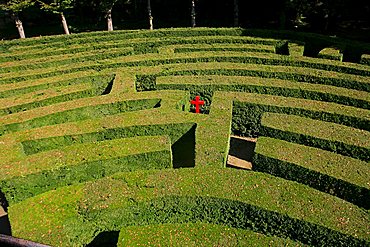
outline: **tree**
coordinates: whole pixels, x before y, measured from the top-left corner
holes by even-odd
[[[150,30],[153,30],[153,20],[151,8],[151,1],[149,0],[147,2],[148,13],[149,17],[149,26]]]
[[[6,1],[1,1],[0,8],[2,10],[10,12],[13,17],[20,36],[20,38],[25,38],[25,34],[22,22],[19,18],[19,13],[23,11],[25,9],[33,5],[35,3],[31,0],[4,0]]]
[[[113,31],[112,11],[114,4],[119,0],[103,0],[102,2],[101,0],[101,5],[102,9],[105,13],[105,18],[106,16],[107,20],[108,31]]]
[[[195,4],[195,0],[192,0],[191,13],[191,26],[194,27],[196,26],[196,19]]]
[[[49,12],[56,13],[54,14],[59,14],[61,17],[62,23],[65,33],[65,34],[69,35],[70,34],[66,19],[64,15],[64,11],[73,7],[73,4],[74,0],[52,0],[52,2],[50,3],[45,2],[45,0],[36,0],[41,4],[41,8]]]
[[[239,0],[234,0],[234,26],[237,27],[239,26]]]

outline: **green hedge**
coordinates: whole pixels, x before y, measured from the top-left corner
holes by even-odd
[[[92,75],[90,76],[82,76],[64,80],[54,80],[47,83],[36,85],[32,85],[27,87],[23,87],[9,90],[3,91],[0,92],[0,98],[5,98],[19,95],[37,91],[40,90],[58,87],[63,86],[67,86],[79,84],[84,83],[90,83],[93,85],[103,81],[105,82],[112,81],[113,79],[112,75]]]
[[[301,246],[300,242],[295,242],[289,239],[285,239],[272,236],[265,235],[248,230],[245,230],[219,225],[203,223],[188,223],[184,224],[159,224],[143,226],[133,226],[122,228],[120,231],[118,241],[114,242],[118,247],[129,246],[137,246],[146,245],[149,243],[154,246],[158,246],[172,244],[175,246],[191,246],[195,247],[202,246],[206,247],[213,246],[221,246],[225,245],[232,246],[244,246],[265,247],[272,243],[281,246]],[[106,238],[107,241],[112,240],[112,238]],[[103,240],[101,237],[99,240]],[[98,235],[102,236],[103,234]]]
[[[81,66],[57,71],[43,72],[26,76],[21,76],[1,79],[0,84],[13,83],[32,79],[36,79],[80,71],[93,70],[99,71],[105,69],[125,67],[150,66],[155,66],[168,64],[206,62],[221,62],[240,63],[253,64],[276,65],[284,66],[301,67],[324,70],[328,71],[365,76],[370,76],[370,71],[357,69],[343,66],[339,66],[301,61],[297,61],[286,59],[276,59],[256,57],[215,56],[211,57],[179,58],[152,60],[147,60],[127,62],[118,62],[106,64],[98,64]],[[256,76],[266,78],[275,78],[305,82],[319,84],[324,84],[331,85],[370,92],[370,84],[350,79],[335,78],[300,74],[288,72],[277,72],[250,70],[211,70],[201,71],[196,71],[189,72],[187,73],[200,74],[237,75]],[[176,75],[176,73],[186,73],[184,72],[167,72],[159,75]]]
[[[253,170],[267,173],[287,179],[302,183],[319,190],[333,195],[355,204],[366,209],[370,209],[370,191],[366,179],[362,176],[368,173],[367,164],[364,162],[354,160],[317,149],[266,137],[259,137],[253,159]],[[348,167],[349,163],[352,166]]]
[[[63,147],[76,144],[87,143],[131,137],[140,136],[149,136],[166,135],[170,136],[171,142],[174,144],[185,134],[196,126],[194,123],[183,123],[179,124],[148,125],[125,127],[121,128],[105,129],[104,131],[88,133],[76,135],[69,135],[32,140],[25,141],[21,142],[25,154],[29,155],[41,152],[55,149],[59,149]]]
[[[152,53],[157,53],[159,47],[167,46],[172,45],[195,44],[238,44],[273,45],[277,43],[275,41],[252,39],[233,38],[227,37],[223,38],[205,37],[208,39],[198,39],[196,36],[192,39],[178,39],[175,37],[168,37],[164,40],[150,41],[138,41],[132,42],[127,41],[123,42],[122,41],[105,43],[101,44],[95,43],[87,43],[91,45],[87,46],[69,48],[63,44],[60,48],[64,49],[58,49],[43,51],[32,53],[32,47],[30,47],[30,53],[13,55],[9,55],[4,57],[0,57],[0,62],[16,61],[21,60],[43,58],[43,57],[60,55],[69,54],[77,54],[81,52],[85,52],[106,49],[113,49],[117,48],[120,49],[133,47],[133,51],[130,55]],[[47,48],[52,48],[48,46]],[[260,50],[255,50],[258,52]]]
[[[255,48],[235,47],[206,47],[200,48],[188,47],[185,47],[181,48],[176,48],[174,49],[174,53],[182,53],[199,52],[203,52],[222,51],[241,52],[253,52],[270,53],[274,53],[274,51],[272,50],[259,48]]]
[[[253,170],[268,173],[272,175],[304,184],[321,191],[338,197],[354,204],[367,210],[370,209],[370,190],[350,183],[346,181],[332,177],[326,174],[311,170],[296,164],[269,157],[258,153],[258,150],[253,157]],[[350,169],[348,166],[342,169]]]
[[[370,121],[362,118],[356,117],[347,116],[339,114],[320,111],[304,109],[295,108],[291,107],[283,107],[271,105],[257,104],[250,103],[246,102],[233,101],[232,133],[241,136],[256,137],[260,135],[262,126],[261,125],[262,114],[266,112],[290,114],[306,117],[319,120],[331,122],[353,127],[356,128],[365,130],[370,131]]]
[[[131,207],[119,209],[103,210],[96,214],[86,215],[85,217],[92,219],[103,229],[110,230],[120,230],[122,226],[137,225],[143,225],[173,223],[201,222],[224,225],[231,227],[250,230],[264,234],[287,238],[306,244],[316,246],[364,246],[369,243],[364,240],[358,239],[325,227],[290,217],[287,215],[267,210],[257,206],[237,201],[212,197],[190,196],[168,196],[133,204]]]
[[[334,135],[339,133],[341,126],[335,126],[331,123],[327,123],[323,122],[319,124],[318,120],[313,120],[301,117],[272,113],[267,113],[262,116],[260,135],[265,136],[309,146],[310,146],[348,156],[369,162],[370,160],[368,145],[354,145],[354,143],[359,143],[363,141],[355,137],[354,135],[353,140],[343,140],[337,141]],[[318,134],[314,136],[310,134],[305,133],[305,129],[308,125],[315,129]],[[293,124],[297,124],[297,128],[289,129]],[[350,130],[346,128],[341,128],[345,131],[349,132]],[[301,129],[302,123],[306,126]],[[322,135],[319,133],[326,133]]]
[[[150,85],[150,90],[156,89],[161,90],[182,90],[194,92],[205,92],[212,97],[214,91],[229,91],[264,94],[284,96],[285,97],[291,97],[308,99],[321,101],[332,102],[345,105],[354,106],[360,108],[366,109],[370,109],[370,102],[365,100],[322,92],[310,91],[311,90],[285,88],[281,87],[253,85],[238,84],[230,85],[221,84],[215,85],[197,85],[178,83],[180,84],[157,84],[153,86],[153,82],[148,82],[150,77],[146,77],[147,81],[142,80],[142,75],[137,82],[140,87],[136,89],[139,91],[146,91],[145,85]],[[203,93],[202,97],[205,97],[206,93]],[[212,102],[209,99],[208,102]],[[209,96],[206,97],[208,100]],[[149,84],[144,84],[147,82]]]
[[[318,191],[305,185],[257,172],[249,172],[233,169],[209,169],[180,169],[146,170],[116,174],[111,177],[102,179],[84,184],[60,188],[55,191],[50,191],[10,206],[9,213],[13,234],[19,237],[47,243],[53,246],[59,243],[64,246],[82,245],[91,242],[100,231],[120,230],[122,226],[133,225],[145,225],[162,223],[157,216],[163,214],[165,219],[171,220],[171,216],[181,214],[181,219],[187,219],[187,215],[196,222],[200,222],[203,218],[192,217],[196,214],[214,219],[208,212],[215,210],[221,218],[223,214],[222,209],[229,206],[226,201],[237,201],[242,204],[258,206],[262,212],[273,212],[291,219],[298,219],[303,225],[294,226],[298,235],[305,235],[300,233],[300,229],[314,225],[340,232],[340,237],[346,234],[368,241],[366,212],[362,209],[343,200]],[[190,196],[189,202],[194,202],[194,196],[201,196],[205,198],[223,198],[222,207],[204,209],[195,205],[194,211],[184,209],[172,208],[173,204],[178,205],[180,203],[163,201],[162,197]],[[229,212],[231,217],[227,219],[229,226],[239,218],[253,227],[253,224],[263,224],[265,228],[269,226],[269,222],[261,221],[258,215],[239,214],[231,208]],[[151,205],[152,199],[163,205],[148,214],[144,207],[137,209],[137,204],[146,205]],[[286,227],[277,220],[276,224],[280,224],[275,231],[286,231]],[[336,238],[336,236],[324,231],[322,235]],[[24,217],[25,210],[35,218]],[[338,210],[338,208],[351,208],[351,210]],[[267,216],[270,221],[277,219]]]
[[[90,89],[74,92],[64,94],[53,97],[48,98],[41,100],[23,104],[17,105],[2,109],[0,109],[0,116],[11,114],[32,109],[36,108],[50,105],[58,103],[63,102],[69,101],[77,99],[91,97],[101,95],[109,94],[112,87],[113,82],[114,78],[110,77],[112,78],[110,82],[100,82],[91,85],[92,88]]]
[[[31,174],[0,181],[0,187],[2,192],[4,193],[9,204],[14,204],[42,193],[64,186],[80,183],[97,179],[112,175],[118,172],[141,170],[142,169],[163,169],[172,167],[171,161],[172,159],[170,150],[164,150],[162,151],[150,152],[126,156],[87,162],[71,166],[62,167],[50,170],[46,170],[35,174]],[[160,145],[159,140],[156,145]]]
[[[159,107],[161,103],[161,99],[157,99],[142,99],[134,100],[122,101],[106,104],[97,105],[91,106],[87,106],[51,114],[41,117],[36,117],[30,120],[24,122],[18,123],[14,123],[6,125],[1,126],[0,135],[18,131],[36,128],[44,126],[53,125],[69,122],[81,121],[81,120],[101,118],[105,116],[113,115],[121,113],[130,111],[134,111]]]

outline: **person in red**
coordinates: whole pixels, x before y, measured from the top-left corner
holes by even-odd
[[[199,113],[200,113],[200,105],[204,105],[204,101],[202,100],[200,100],[200,96],[196,96],[195,99],[196,100],[192,100],[189,102],[193,105],[195,105],[196,111],[194,112]]]

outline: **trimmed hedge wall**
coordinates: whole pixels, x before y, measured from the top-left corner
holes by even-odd
[[[172,166],[171,162],[172,158],[171,150],[164,150],[162,151],[144,153],[122,157],[86,162],[77,165],[61,167],[56,169],[43,171],[39,173],[27,175],[0,181],[0,188],[5,195],[9,204],[14,204],[26,199],[59,187],[76,184],[101,178],[112,175],[118,172],[141,170],[142,169],[160,169],[171,168]]]
[[[30,120],[23,122],[19,123],[15,123],[4,125],[0,127],[0,136],[8,133],[50,125],[54,125],[69,122],[81,121],[81,120],[101,118],[102,117],[121,113],[130,111],[134,111],[159,107],[161,103],[161,99],[157,99],[143,99],[124,101],[116,102],[108,104],[105,104],[90,106],[83,107],[51,114],[41,117],[36,117]]]
[[[97,243],[95,240],[106,240],[106,243],[113,239],[118,240],[113,243],[118,245],[116,247],[131,246],[139,246],[146,245],[150,242],[154,246],[165,246],[169,244],[198,247],[204,246],[204,247],[225,245],[230,246],[242,246],[265,247],[273,243],[277,246],[294,246],[296,247],[305,245],[289,239],[279,238],[278,237],[265,235],[248,230],[227,227],[227,226],[204,223],[186,223],[182,224],[160,224],[144,226],[133,226],[125,227],[120,230],[118,239],[116,238],[109,237],[109,232],[100,233],[92,242]],[[103,235],[108,237],[104,239]]]
[[[272,235],[280,237],[287,238],[306,244],[316,246],[365,246],[370,243],[363,240],[332,230],[328,228],[304,221],[292,218],[287,215],[267,210],[260,207],[248,204],[238,201],[211,197],[189,196],[167,196],[148,201],[138,202],[127,208],[107,210],[102,211],[85,215],[86,219],[94,219],[93,222],[99,222],[99,228],[106,230],[120,230],[122,226],[137,225],[147,225],[151,224],[201,222],[213,223],[241,229],[247,229],[267,235]]]
[[[261,121],[263,112],[267,112],[289,114],[301,116],[324,121],[336,123],[356,128],[365,130],[370,131],[370,121],[365,119],[359,118],[319,111],[310,110],[288,107],[283,107],[271,105],[255,104],[244,102],[233,101],[232,133],[239,136],[256,137],[260,135],[262,130]]]
[[[22,104],[3,109],[0,109],[0,116],[15,113],[32,109],[36,108],[50,105],[62,102],[69,101],[77,99],[91,97],[101,95],[105,95],[110,93],[113,83],[114,77],[112,78],[110,82],[99,82],[90,86],[93,88],[89,89],[65,94],[49,98],[44,99],[39,101],[35,101],[30,103]]]
[[[300,165],[276,159],[259,153],[257,148],[253,158],[253,170],[266,173],[304,184],[321,191],[338,197],[366,209],[366,210],[370,209],[370,190],[331,176],[306,168]],[[343,169],[351,169],[350,167],[346,167]]]
[[[362,160],[368,162],[370,161],[370,155],[369,157],[370,150],[366,147],[358,146],[333,139],[325,139],[318,136],[313,136],[302,133],[293,132],[285,129],[285,125],[278,128],[269,125],[270,121],[276,121],[276,119],[269,119],[269,115],[264,115],[261,121],[260,135],[296,143],[303,145],[314,147],[333,152],[343,155],[348,156]],[[277,116],[278,120],[280,116],[281,116],[281,122],[284,122],[284,115],[283,115]],[[293,119],[292,125],[295,121],[304,121],[304,119]],[[331,127],[327,127],[327,132],[332,131]],[[318,129],[322,131],[322,128]],[[314,128],[314,126],[311,127]]]
[[[46,77],[81,71],[92,70],[100,71],[100,70],[124,67],[151,66],[182,63],[211,62],[221,62],[240,63],[253,64],[276,65],[284,66],[301,67],[324,70],[328,71],[365,76],[370,76],[370,71],[357,69],[343,66],[332,65],[302,61],[297,61],[286,59],[253,57],[219,56],[215,56],[211,57],[179,58],[168,59],[148,60],[126,62],[117,62],[106,64],[96,64],[77,67],[57,71],[45,72],[24,76],[5,78],[0,80],[0,84],[13,83],[33,79],[45,78]],[[247,70],[235,70],[240,72],[235,72],[231,75],[240,75],[257,76],[267,78],[275,78],[292,80],[305,82],[331,85],[370,92],[370,83],[365,83],[347,79],[324,77],[284,72],[275,72]],[[216,71],[212,74],[221,74],[229,70],[222,70],[218,72]],[[168,75],[177,75],[174,73]],[[191,73],[195,74],[198,72],[193,72]]]
[[[109,82],[113,80],[115,76],[111,75],[92,75],[90,76],[82,76],[65,80],[60,80],[46,83],[37,85],[32,85],[27,87],[23,87],[9,90],[3,91],[0,92],[0,98],[4,98],[11,97],[28,93],[34,92],[40,90],[58,87],[63,86],[68,86],[80,84],[85,83],[89,83],[92,85],[98,84],[101,82]]]
[[[172,144],[176,143],[181,137],[197,125],[193,123],[180,123],[178,124],[148,125],[144,125],[109,129],[105,129],[104,131],[80,134],[78,135],[69,135],[45,138],[41,139],[25,141],[21,142],[25,155],[31,155],[40,152],[56,149],[59,149],[63,147],[76,144],[87,143],[124,138],[139,136],[158,136],[169,135]]]
[[[148,84],[140,78],[138,78],[138,91],[146,91],[146,85],[150,86],[149,91],[154,89],[161,90],[182,90],[201,93],[202,92],[209,92],[207,93],[203,93],[202,97],[206,97],[209,103],[214,91],[229,91],[264,94],[275,95],[287,97],[291,97],[308,99],[321,101],[332,102],[340,104],[352,106],[365,109],[370,109],[370,101],[359,99],[338,95],[322,92],[311,91],[302,89],[293,89],[280,87],[253,85],[238,84],[232,85],[219,84],[217,85],[204,85],[180,84],[159,84],[153,85],[152,82],[147,82]],[[149,80],[148,76],[146,80]]]

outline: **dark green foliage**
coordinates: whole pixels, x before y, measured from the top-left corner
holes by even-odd
[[[305,184],[316,189],[343,199],[366,209],[370,209],[370,190],[345,181],[301,166],[296,164],[292,163],[269,157],[265,155],[258,153],[258,148],[253,158],[253,170],[268,173],[275,176]]]
[[[314,246],[367,246],[367,242],[325,227],[290,217],[286,215],[264,209],[260,207],[237,201],[211,197],[169,196],[168,196],[144,202],[135,203],[130,207],[126,208],[101,211],[95,211],[87,213],[82,207],[79,211],[88,219],[93,219],[93,222],[99,222],[100,231],[115,230],[120,230],[121,227],[132,225],[141,225],[173,223],[203,222],[224,225],[241,229],[247,229],[267,235],[272,235],[290,239]]]
[[[287,107],[283,107],[271,105],[255,104],[240,102],[233,102],[232,132],[236,135],[243,136],[255,137],[260,135],[261,131],[261,120],[263,112],[268,112],[290,114],[296,115],[329,122],[332,122],[352,127],[369,131],[370,129],[370,121],[360,118],[347,116],[338,114],[319,111],[308,110],[296,108]]]
[[[20,123],[16,123],[0,126],[0,135],[7,133],[50,125],[60,124],[62,123],[79,121],[87,119],[93,119],[125,112],[132,111],[147,109],[156,107],[160,105],[161,99],[140,99],[136,100],[122,101],[109,104],[104,104],[92,106],[88,106],[65,111],[51,114],[42,117],[34,118],[30,120]]]
[[[0,181],[0,187],[5,195],[10,204],[16,203],[45,192],[64,186],[80,183],[97,179],[112,175],[118,172],[132,171],[144,169],[163,169],[172,167],[171,160],[171,154],[170,150],[165,150],[154,152],[137,154],[128,156],[88,162],[84,162],[78,165],[61,167],[56,169],[43,171],[35,174],[30,174],[25,176],[12,178],[6,180]]]
[[[289,42],[287,41],[279,41],[275,46],[275,50],[276,54],[285,55],[290,55],[289,52]]]
[[[151,91],[156,90],[156,76],[154,75],[136,75],[136,89],[138,92],[145,91]]]
[[[171,143],[174,143],[178,140],[187,132],[194,127],[195,123],[183,123],[179,124],[148,125],[117,128],[109,129],[105,129],[104,131],[88,133],[76,135],[67,135],[63,136],[46,138],[42,139],[32,140],[22,142],[23,149],[25,154],[29,155],[44,151],[55,149],[59,149],[63,147],[76,144],[87,143],[131,137],[140,136],[162,136],[167,135],[171,138]]]
[[[318,148],[336,153],[347,156],[355,158],[369,162],[370,160],[370,155],[369,157],[370,150],[366,148],[352,145],[337,141],[333,140],[327,140],[312,136],[307,135],[274,128],[267,126],[262,122],[262,125],[259,134],[265,136],[296,143],[304,145]]]

